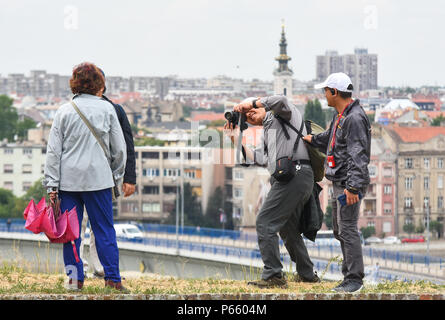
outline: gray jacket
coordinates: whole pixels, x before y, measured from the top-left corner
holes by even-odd
[[[345,187],[355,193],[364,189],[370,182],[368,167],[370,160],[371,136],[371,128],[369,120],[358,99],[356,99],[348,108],[340,121],[337,129],[334,149],[332,152],[329,147],[331,143],[334,125],[337,121],[338,117],[336,113],[329,129],[322,133],[313,136],[312,141],[313,145],[323,150],[326,150],[326,156],[333,155],[335,160],[335,167],[331,168],[326,165],[326,171],[325,175],[328,180],[340,182],[345,182]]]
[[[96,191],[114,187],[112,173],[116,181],[121,180],[124,174],[126,159],[126,146],[122,130],[116,113],[112,104],[96,96],[82,93],[73,100],[80,110],[85,116],[108,148],[108,152],[111,157],[110,165],[103,150],[91,132],[70,103],[63,104],[57,111],[51,128],[47,148],[43,185],[48,188],[54,187],[64,191]]]
[[[263,104],[267,112],[263,124],[263,134],[261,143],[253,150],[254,156],[254,163],[261,166],[266,166],[270,174],[274,173],[276,165],[276,160],[282,157],[291,156],[293,160],[309,160],[309,156],[304,142],[300,140],[297,150],[293,154],[293,150],[298,134],[287,126],[286,129],[290,137],[288,141],[279,120],[274,116],[275,113],[287,120],[296,128],[300,129],[303,118],[298,109],[292,104],[288,100],[284,95],[276,95],[259,99],[262,105]],[[303,126],[302,134],[307,135],[305,126]]]

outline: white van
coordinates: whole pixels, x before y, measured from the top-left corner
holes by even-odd
[[[129,240],[142,241],[143,237],[142,233],[138,227],[132,224],[116,224],[115,223],[114,228],[116,232],[116,236],[118,240],[121,239]]]
[[[319,246],[340,246],[340,241],[335,238],[333,232],[333,230],[321,230],[317,232],[317,235],[315,240],[315,244]],[[361,244],[364,245],[364,240],[361,232],[359,230]]]

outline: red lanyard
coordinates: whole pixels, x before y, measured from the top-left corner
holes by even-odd
[[[338,115],[338,119],[336,124],[334,128],[333,136],[331,144],[331,146],[330,150],[332,151],[335,145],[336,134],[336,130],[344,113],[349,106],[355,101],[353,99],[344,109],[341,114]]]

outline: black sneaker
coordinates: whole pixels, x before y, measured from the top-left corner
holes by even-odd
[[[320,278],[318,276],[316,270],[311,278],[307,278],[300,276],[297,272],[294,276],[293,279],[295,282],[299,282],[316,283],[321,282]]]
[[[345,281],[341,284],[333,289],[333,291],[337,292],[350,293],[354,293],[359,292],[362,290],[363,286],[363,284],[355,281],[350,281]]]
[[[346,282],[345,278],[341,283],[332,289],[330,290],[334,292],[339,292],[341,291],[343,286],[344,286]]]
[[[287,286],[287,282],[284,277],[279,278],[281,277],[274,276],[266,280],[263,279],[255,281],[251,281],[246,284],[256,286],[262,288],[268,288],[279,287],[286,288]]]

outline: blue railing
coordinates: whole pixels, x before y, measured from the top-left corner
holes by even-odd
[[[411,264],[423,264],[424,266],[437,265],[440,269],[445,268],[445,258],[405,252],[394,251],[369,247],[363,247],[362,251],[364,256],[372,258]],[[251,242],[257,245],[257,237],[255,233],[245,233],[238,231],[185,226],[184,228],[179,227],[178,234],[183,235],[218,238],[225,238],[240,241]],[[159,233],[176,234],[176,226],[172,225],[150,224],[146,223],[142,224],[138,223],[137,226],[144,231],[150,233]],[[32,233],[24,228],[24,219],[12,219],[9,228],[6,223],[7,219],[0,219],[0,232],[15,232]],[[332,255],[336,254],[342,256],[341,247],[337,245],[319,245],[306,239],[305,241],[307,248],[313,250],[318,250],[319,253],[329,251]],[[142,242],[148,241],[152,241],[152,238],[144,238]],[[176,245],[176,240],[164,240],[171,241]],[[165,241],[162,239],[156,239],[156,241]],[[179,243],[187,243],[182,240]],[[279,245],[283,245],[282,239]],[[237,248],[232,250],[239,250]]]

